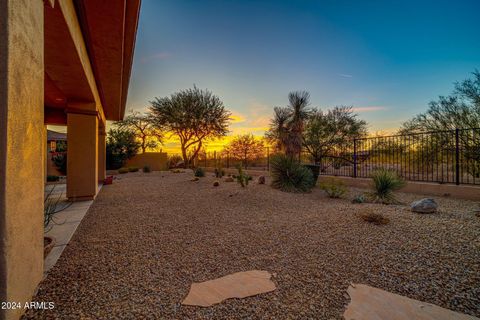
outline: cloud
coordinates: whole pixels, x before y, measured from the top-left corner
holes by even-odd
[[[231,124],[246,122],[246,118],[242,115],[238,113],[233,113],[230,117]]]
[[[160,52],[155,54],[141,58],[140,62],[145,63],[151,60],[165,60],[170,58],[171,56],[171,54],[167,52]]]
[[[364,107],[354,107],[353,110],[355,112],[361,113],[364,112],[371,112],[383,110],[389,109],[387,107],[383,106],[366,106]]]
[[[337,75],[344,78],[353,78],[353,75],[348,74],[344,74],[341,73]]]

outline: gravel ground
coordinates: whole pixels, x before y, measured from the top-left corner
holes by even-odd
[[[192,183],[192,173],[137,173],[120,175],[113,185],[104,187],[54,268],[41,284],[35,301],[54,301],[55,310],[28,312],[27,318],[95,319],[136,318],[192,319],[197,318],[233,319],[240,318],[295,318],[340,319],[349,301],[346,290],[350,283],[362,283],[480,317],[480,218],[474,215],[479,203],[437,197],[441,213],[429,215],[412,214],[406,205],[351,204],[349,199],[362,190],[351,190],[345,199],[328,199],[319,188],[308,194],[288,194],[273,189],[267,185],[252,183],[245,190],[235,183],[221,182],[220,187],[213,187],[214,177],[209,176]],[[183,306],[179,304],[187,294],[191,283],[214,279],[231,273],[255,269],[271,271],[277,286],[276,291],[244,299],[231,299],[209,308]],[[381,226],[373,225],[361,220],[358,215],[366,209],[381,212],[390,219],[390,224]],[[398,194],[405,204],[422,197],[418,195]]]

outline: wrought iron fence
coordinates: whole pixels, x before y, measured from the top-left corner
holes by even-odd
[[[321,175],[329,175],[368,178],[373,171],[381,167],[394,170],[406,180],[413,181],[480,185],[480,128],[476,129],[461,129],[401,135],[384,136],[355,139],[323,150],[315,159],[312,154],[304,150],[299,156],[301,162],[311,164],[315,163],[321,166]],[[200,153],[196,161],[198,166],[232,168],[241,164],[246,169],[269,170],[271,151],[267,146],[262,154],[237,158],[225,152],[216,151]]]

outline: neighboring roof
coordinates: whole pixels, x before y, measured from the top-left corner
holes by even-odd
[[[58,132],[50,130],[47,130],[47,141],[66,141],[67,139],[67,134],[65,133]]]

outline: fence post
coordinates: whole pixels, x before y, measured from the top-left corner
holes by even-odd
[[[460,161],[459,142],[459,130],[460,129],[456,128],[455,133],[455,160],[456,164],[455,165],[455,171],[456,177],[455,175],[456,181],[456,185],[459,185],[460,183]]]
[[[357,139],[354,138],[354,145],[353,164],[354,165],[353,172],[353,177],[356,178],[357,178]]]
[[[205,160],[204,158],[205,164],[205,169],[207,166],[207,153],[205,150]]]
[[[217,165],[217,159],[216,150],[214,150],[214,166],[216,169]]]
[[[227,170],[229,167],[229,162],[230,156],[229,158],[229,153],[227,153]]]
[[[270,165],[270,160],[269,147],[267,147],[267,171],[269,171]]]

